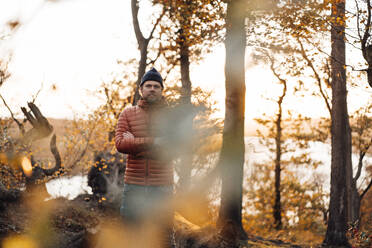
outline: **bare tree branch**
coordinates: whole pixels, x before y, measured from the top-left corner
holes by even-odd
[[[30,102],[29,101],[28,105],[31,110],[29,113],[26,109],[27,108],[22,107],[21,109],[24,114],[33,127],[32,129],[27,131],[24,135],[24,140],[26,143],[32,141],[38,140],[44,138],[48,136],[52,133],[53,129],[53,127],[49,122],[42,114],[38,108],[34,103]]]
[[[322,81],[313,63],[309,58],[307,55],[302,43],[300,39],[298,37],[297,40],[299,44],[301,49],[301,53],[302,57],[306,60],[309,66],[312,70],[317,81],[318,86],[321,96],[322,96],[330,115],[331,115],[331,107],[329,101],[329,100],[322,87]]]
[[[84,156],[88,149],[91,137],[92,137],[93,131],[94,131],[96,127],[98,122],[95,122],[95,124],[91,130],[90,131],[88,137],[85,138],[86,142],[85,146],[81,153],[80,154],[71,164],[73,166],[74,166],[81,161],[81,160]]]
[[[367,0],[367,23],[366,23],[363,37],[361,41],[361,45],[363,56],[367,61],[367,50],[366,52],[367,41],[370,36],[369,32],[371,23],[371,5],[370,0]]]
[[[357,0],[355,0],[355,5],[357,10],[356,19],[357,17],[356,25],[357,23],[357,28],[359,39],[360,40],[362,40],[362,36],[360,30],[360,14],[359,5]]]
[[[356,184],[356,181],[360,178],[361,172],[363,165],[363,160],[366,153],[367,152],[360,151],[359,156],[358,167],[357,172],[354,178],[353,179],[353,180]]]
[[[153,65],[157,60],[160,56],[162,52],[161,49],[159,49],[156,57],[154,57],[156,58],[150,61],[145,65],[149,66],[147,65]]]
[[[35,103],[36,100],[43,87],[43,85],[42,83],[40,88],[32,98],[32,101],[30,102]]]
[[[371,178],[370,182],[366,188],[361,195],[360,198],[362,200],[364,196],[368,191],[371,187],[372,185],[372,180]]]
[[[164,7],[162,10],[162,11],[161,15],[158,17],[150,33],[148,39],[147,37],[148,41],[150,39],[152,39],[153,35],[154,32],[156,28],[165,14],[166,12]]]
[[[44,174],[48,176],[50,176],[52,175],[59,170],[60,170],[61,166],[61,158],[60,154],[56,145],[56,134],[53,134],[52,138],[50,142],[50,148],[53,155],[55,159],[55,165],[53,168],[49,169],[43,169]]]
[[[331,55],[320,48],[312,43],[307,37],[302,37],[310,44],[321,53],[326,55],[327,57],[331,58]],[[369,69],[359,69],[359,70],[354,68],[354,66],[347,64],[345,64],[345,66],[351,68],[352,71],[366,71]],[[338,61],[333,58],[336,62],[340,62]]]
[[[17,120],[14,115],[12,111],[1,94],[0,95],[0,96],[4,104],[10,113],[12,118],[16,123],[22,135],[23,137],[25,133],[25,130],[24,125]]]
[[[281,107],[281,104],[286,94],[287,90],[287,84],[286,80],[282,79],[278,73],[277,72],[274,65],[275,63],[274,58],[271,56],[266,52],[265,52],[267,57],[268,57],[271,63],[270,64],[271,71],[272,71],[274,75],[280,82],[283,86],[282,94],[279,98],[278,103]]]
[[[3,61],[0,61],[0,88],[6,80],[10,77],[10,73],[8,71],[8,65],[9,61],[4,63]]]
[[[138,4],[139,4],[137,0],[131,0],[132,12],[132,19],[134,28],[137,41],[139,45],[146,40],[143,35],[140,29],[140,27],[138,17],[139,8]]]
[[[166,72],[166,74],[163,79],[165,83],[165,81],[166,81],[168,76],[173,69],[175,68],[176,64],[177,63],[172,63],[171,65]]]

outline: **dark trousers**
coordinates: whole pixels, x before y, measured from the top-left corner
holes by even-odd
[[[173,186],[146,186],[130,184],[124,184],[124,189],[121,207],[120,208],[120,213],[123,219],[125,225],[136,229],[140,228],[146,232],[144,233],[156,233],[156,236],[146,235],[148,239],[154,238],[154,247],[168,248],[175,247],[173,224],[173,217],[174,213],[171,202],[173,193]],[[143,239],[142,234],[139,238]]]

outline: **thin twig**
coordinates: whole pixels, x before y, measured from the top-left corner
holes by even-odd
[[[163,8],[162,11],[161,15],[158,17],[150,33],[148,38],[146,39],[148,40],[152,39],[153,35],[154,32],[156,28],[165,14],[166,10],[165,12],[165,8]]]
[[[43,83],[42,83],[40,88],[37,92],[32,98],[32,101],[30,102],[35,103],[36,99],[43,88]]]
[[[326,106],[331,116],[331,105],[330,107],[328,96],[326,96],[322,87],[322,82],[320,77],[312,62],[308,57],[301,41],[298,37],[297,40],[300,45],[302,58],[303,57],[306,60],[309,66],[312,70],[318,83],[319,90],[326,104]]]
[[[361,45],[363,56],[367,61],[367,56],[366,49],[367,41],[370,36],[369,32],[371,23],[371,5],[370,0],[367,0],[367,23],[366,23],[363,37],[361,41]]]
[[[360,42],[362,39],[362,38],[360,30],[360,14],[359,5],[357,0],[355,0],[355,4],[357,9],[357,15],[356,13],[357,21],[357,30],[359,38]]]
[[[87,138],[86,139],[86,144],[83,150],[76,160],[72,163],[72,166],[75,166],[78,162],[82,161],[81,160],[84,156],[89,146],[89,143],[94,130],[95,130],[95,129],[97,125],[98,121],[97,121],[91,130]]]
[[[20,131],[21,131],[22,135],[26,134],[25,133],[24,125],[17,120],[14,115],[12,111],[1,94],[0,95],[0,96],[4,104],[10,113],[12,118],[16,123],[17,124]]]
[[[154,64],[161,55],[162,53],[161,49],[159,49],[158,52],[157,57],[156,55],[155,59],[151,60],[150,62],[146,64],[147,66],[151,64],[152,66]]]

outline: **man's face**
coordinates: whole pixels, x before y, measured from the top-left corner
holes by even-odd
[[[149,103],[154,103],[158,101],[162,98],[162,92],[163,88],[162,88],[160,83],[156,81],[147,81],[141,86],[140,91],[143,99]]]

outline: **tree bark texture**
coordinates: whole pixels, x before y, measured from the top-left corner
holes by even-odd
[[[361,202],[361,198],[356,185],[356,182],[353,180],[350,191],[351,197],[350,196],[351,201],[349,213],[350,214],[349,217],[348,222],[351,223],[355,223],[359,222],[360,218],[360,212]]]
[[[331,157],[331,189],[329,211],[329,219],[324,244],[330,246],[342,246],[351,247],[346,237],[347,225],[347,174],[346,176],[348,163],[351,161],[351,154],[350,137],[348,133],[350,130],[348,118],[347,103],[346,77],[345,62],[345,27],[344,23],[345,17],[345,0],[334,0],[332,4],[332,17],[333,21],[331,31],[332,50],[331,53],[331,68],[332,90],[332,110],[331,114],[332,122],[331,132],[332,138],[331,144],[332,148]]]
[[[137,41],[139,50],[140,50],[140,58],[137,77],[137,81],[136,83],[137,87],[133,99],[133,105],[136,105],[137,102],[140,98],[139,91],[139,87],[142,77],[144,74],[146,69],[147,61],[147,51],[149,42],[151,37],[150,37],[146,39],[143,35],[140,28],[138,17],[139,8],[138,4],[138,0],[131,0],[131,4],[132,16],[133,25]]]
[[[275,200],[273,212],[274,218],[274,227],[278,230],[282,229],[282,217],[281,194],[281,173],[282,167],[281,169],[282,143],[282,109],[282,105],[284,98],[286,94],[287,88],[286,82],[277,75],[283,85],[283,93],[280,97],[277,103],[279,109],[276,121],[276,136],[275,140],[276,146],[275,172]]]
[[[188,43],[184,40],[187,39],[181,36],[180,49],[180,60],[181,80],[182,85],[181,100],[182,98],[181,103],[186,105],[191,104],[191,92],[192,86],[191,88],[190,71],[190,65],[189,58],[190,56],[189,51],[189,47]]]
[[[282,229],[282,216],[281,193],[281,170],[282,170],[281,166],[282,160],[281,162],[282,150],[282,115],[283,113],[282,104],[287,92],[287,84],[286,80],[282,79],[276,71],[274,64],[274,57],[268,56],[271,62],[270,66],[272,71],[275,76],[283,86],[282,95],[278,98],[277,102],[278,106],[278,112],[277,117],[275,121],[276,134],[275,141],[276,148],[275,167],[275,181],[274,185],[275,193],[274,195],[275,199],[273,209],[274,224],[274,228],[278,230]]]
[[[180,62],[181,80],[182,86],[181,97],[181,101],[182,107],[185,111],[186,114],[183,125],[185,134],[186,133],[185,137],[191,138],[193,130],[193,116],[191,102],[192,85],[190,78],[189,46],[187,41],[186,43],[186,38],[181,35],[180,50]],[[185,139],[185,142],[183,142],[183,150],[181,158],[180,177],[180,188],[187,189],[190,184],[191,177],[192,161],[192,139]]]
[[[359,226],[361,221],[360,216],[360,212],[361,202],[365,194],[371,186],[372,180],[362,193],[359,193],[359,191],[357,187],[357,183],[361,175],[362,170],[363,166],[363,161],[366,154],[368,150],[372,143],[372,139],[371,138],[371,142],[366,146],[364,151],[360,151],[359,155],[359,159],[357,171],[355,177],[352,178],[350,193],[351,193],[351,203],[348,205],[350,206],[349,213],[350,213],[348,221]]]
[[[276,149],[275,170],[275,201],[273,211],[274,221],[274,225],[275,229],[279,230],[282,228],[281,207],[281,193],[280,189],[281,181],[281,134],[282,130],[281,125],[281,114],[280,112],[276,121],[276,127],[277,131],[276,138]]]
[[[367,80],[370,87],[372,87],[372,45],[368,43],[370,36],[370,30],[372,19],[372,15],[371,8],[372,8],[370,0],[365,1],[367,5],[366,12],[367,16],[365,22],[366,20],[363,36],[361,40],[361,47],[363,56],[366,61],[368,65],[368,67],[366,71],[367,73]],[[359,12],[358,14],[358,23],[359,21]]]
[[[245,99],[245,55],[246,37],[244,21],[244,1],[233,0],[228,2],[227,9],[225,50],[226,48],[225,75],[226,99],[225,104],[226,108],[223,135],[223,140],[220,157],[219,166],[221,166],[221,177],[222,181],[221,198],[221,202],[218,220],[218,225],[223,226],[227,224],[233,224],[240,238],[246,239],[247,236],[242,226],[242,195],[243,173],[245,149],[244,142],[244,121]]]

